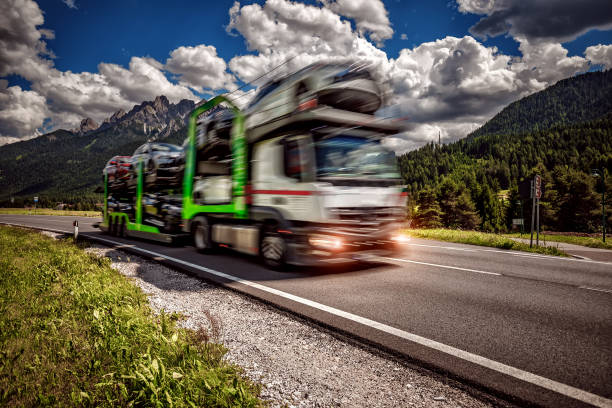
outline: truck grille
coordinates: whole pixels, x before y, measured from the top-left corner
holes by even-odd
[[[338,208],[327,208],[332,217],[336,219],[335,223],[339,224],[337,227],[339,231],[347,233],[360,234],[378,231],[384,224],[402,222],[405,217],[403,208],[399,207],[336,207]]]

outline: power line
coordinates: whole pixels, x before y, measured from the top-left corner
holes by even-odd
[[[256,81],[267,75],[296,58],[296,57],[301,54],[297,54],[280,64],[275,67],[269,71],[268,71],[256,78],[244,84],[238,88],[231,92],[226,95],[227,96],[228,96],[241,89],[250,84],[251,84]]]

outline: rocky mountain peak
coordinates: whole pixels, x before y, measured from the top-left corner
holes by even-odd
[[[98,128],[98,124],[92,119],[88,117],[82,120],[78,129],[75,129],[75,133],[82,134],[89,132]]]
[[[126,112],[122,109],[120,109],[112,115],[109,119],[108,121],[111,123],[115,123],[122,119],[126,114]]]
[[[159,112],[167,110],[168,106],[170,105],[169,101],[166,96],[162,95],[161,96],[157,96],[153,102],[153,108],[158,112]]]

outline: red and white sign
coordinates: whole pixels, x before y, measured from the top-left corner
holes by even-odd
[[[541,184],[541,177],[538,175],[536,175],[534,179],[535,195],[537,199],[540,199],[542,195]]]

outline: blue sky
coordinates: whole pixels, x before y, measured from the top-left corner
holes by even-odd
[[[612,66],[612,6],[601,0],[586,0],[577,4],[568,0],[537,0],[527,5],[520,1],[459,0],[455,1],[353,0],[296,1],[286,0],[250,1],[153,1],[9,0],[0,11],[19,11],[0,21],[15,32],[0,41],[6,49],[16,48],[19,52],[0,54],[0,93],[0,142],[21,140],[58,127],[74,128],[82,117],[90,116],[99,122],[120,108],[125,109],[164,92],[173,103],[183,98],[195,99],[231,90],[298,53],[298,58],[283,69],[292,70],[318,59],[353,58],[368,60],[389,88],[391,111],[414,117],[414,129],[406,134],[398,149],[409,149],[441,132],[446,140],[456,140],[485,121],[511,101],[541,89],[569,75]],[[27,121],[11,119],[11,114],[26,110]],[[452,103],[458,98],[471,102],[462,107]],[[561,27],[554,21],[569,21]]]

